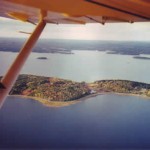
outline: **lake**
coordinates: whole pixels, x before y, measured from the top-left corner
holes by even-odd
[[[36,101],[29,99],[21,98],[12,96],[8,97],[4,105],[0,111],[0,148],[54,148],[75,149],[79,148],[83,149],[90,148],[92,149],[97,148],[150,148],[150,144],[149,142],[150,136],[149,132],[150,128],[150,102],[148,99],[140,97],[118,95],[114,94],[107,95],[100,95],[66,107],[61,107],[57,108],[47,107]],[[96,80],[107,79],[125,79],[150,83],[150,65],[149,60],[143,60],[133,59],[132,56],[126,55],[106,54],[105,52],[91,51],[76,51],[72,55],[67,54],[33,53],[28,60],[21,73],[49,76],[55,76],[60,78],[71,79],[69,80],[92,82]],[[3,75],[15,57],[17,53],[7,52],[0,52],[0,74]],[[45,57],[49,58],[45,60],[40,60],[36,57]]]
[[[92,51],[87,51],[85,50],[81,51],[75,50],[71,52],[75,53],[73,54],[62,54],[40,53],[32,53],[29,58],[21,72],[21,73],[38,75],[55,77],[77,81],[81,81],[92,82],[97,80],[108,79],[117,79],[130,80],[142,82],[150,83],[150,68],[150,64],[150,60],[134,59],[133,56],[129,55],[110,54],[106,54],[106,52]],[[18,53],[6,52],[0,52],[0,75],[3,75],[6,71],[7,69],[13,61],[17,54]],[[39,57],[46,57],[49,59],[44,60],[36,59]],[[145,55],[148,56],[150,55]]]
[[[149,138],[150,139],[149,129],[150,131],[150,101],[139,97],[127,96],[122,96],[113,94],[111,95],[100,95],[94,98],[88,99],[76,104],[65,107],[56,108],[52,108],[46,107],[36,101],[28,99],[24,99],[9,97],[0,112],[0,147],[15,148],[76,148],[143,148],[150,148]]]

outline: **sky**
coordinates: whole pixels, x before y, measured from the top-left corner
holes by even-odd
[[[41,38],[60,39],[68,39],[89,40],[105,40],[134,41],[150,41],[150,23],[131,23],[133,24],[127,23],[114,23],[102,25],[97,23],[93,24],[79,25],[61,25],[47,24],[41,36]],[[18,33],[20,32],[18,31],[31,32],[34,30],[35,26],[29,23],[27,23],[10,19],[2,18],[1,16],[0,21],[0,37],[12,37],[19,38],[26,37],[30,36],[22,33]]]

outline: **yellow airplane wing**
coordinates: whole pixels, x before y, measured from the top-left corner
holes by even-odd
[[[0,107],[1,107],[5,99],[12,87],[15,82],[20,71],[31,52],[33,47],[38,39],[45,26],[47,23],[62,24],[77,24],[96,23],[100,23],[102,24],[114,22],[127,22],[131,23],[136,22],[146,22],[150,21],[150,0],[0,0],[0,16],[19,20],[32,23],[37,25],[35,29],[27,41],[21,49],[20,52],[14,62],[9,69],[0,82]]]
[[[34,22],[34,23],[38,22],[39,12],[41,10],[43,10],[47,12],[47,14],[44,19],[47,23],[66,24],[72,24],[78,23],[76,24],[95,23],[103,23],[101,24],[112,22],[131,22],[129,23],[138,22],[142,22],[149,21],[150,19],[150,1],[148,0],[41,0],[43,1],[37,0],[0,0],[0,16],[13,18],[14,19],[18,19],[24,21]]]

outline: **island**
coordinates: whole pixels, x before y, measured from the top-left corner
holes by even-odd
[[[37,57],[37,59],[47,59],[47,57]]]
[[[150,99],[150,84],[132,81],[124,80],[104,80],[96,81],[92,83],[81,82],[77,82],[69,80],[52,77],[48,77],[32,75],[23,74],[18,76],[18,78],[15,84],[9,94],[11,95],[18,96],[22,96],[36,100],[37,100],[48,106],[65,106],[71,104],[73,104],[84,99],[102,94],[110,93],[127,94],[141,96],[149,97]]]
[[[134,56],[133,58],[137,59],[150,60],[150,57],[138,56]]]

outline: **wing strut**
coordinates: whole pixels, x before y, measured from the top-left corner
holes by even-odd
[[[39,22],[35,29],[29,38],[21,49],[18,55],[15,60],[11,66],[8,70],[4,77],[3,77],[1,81],[1,86],[2,84],[4,88],[0,88],[0,108],[1,108],[4,102],[6,97],[9,93],[19,74],[23,66],[31,52],[33,47],[38,39],[44,28],[46,24],[45,20],[44,22],[44,17],[48,14],[44,11],[41,11],[41,16],[39,20]]]

